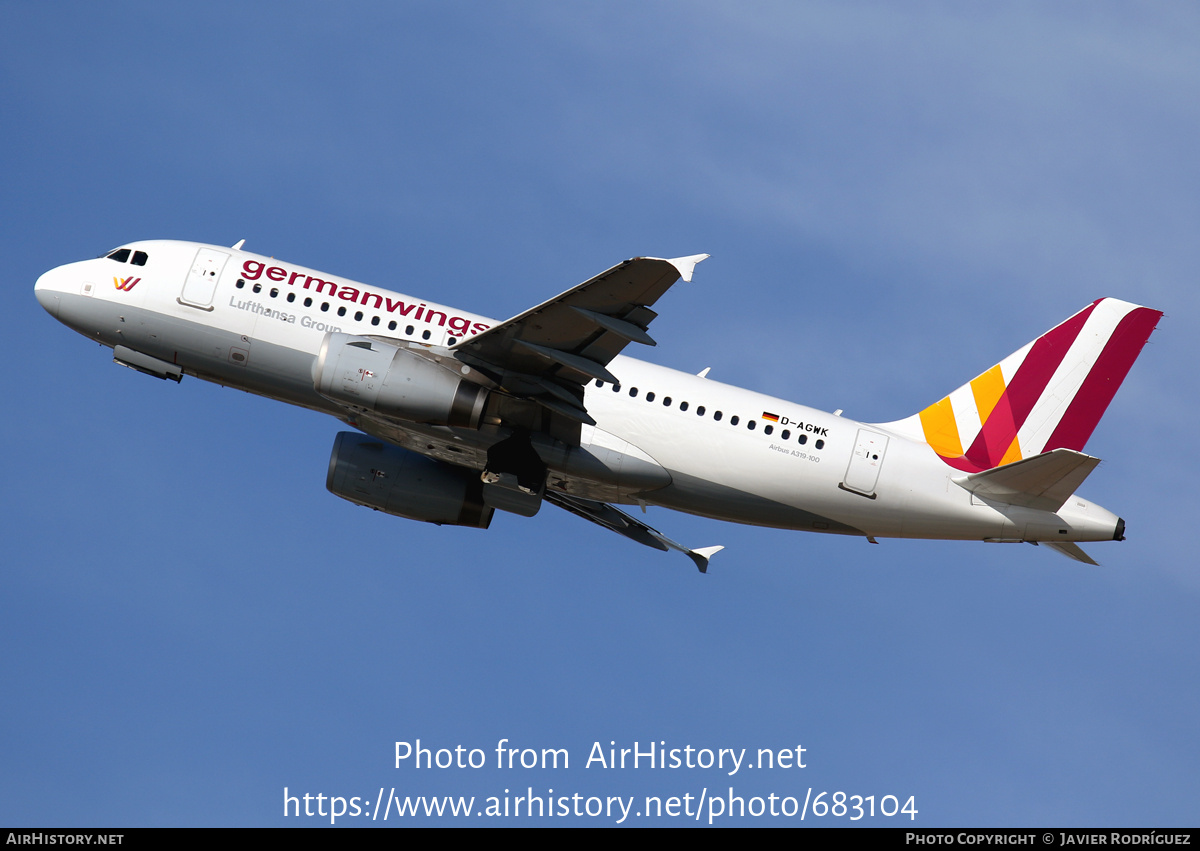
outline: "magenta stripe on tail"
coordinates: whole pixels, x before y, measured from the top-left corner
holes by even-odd
[[[1079,334],[1098,302],[1094,303],[1038,338],[1007,387],[998,403],[965,455],[978,469],[988,469],[999,464],[1008,448]]]
[[[1064,448],[1081,451],[1163,314],[1150,308],[1140,307],[1123,318],[1046,444],[1043,451]]]

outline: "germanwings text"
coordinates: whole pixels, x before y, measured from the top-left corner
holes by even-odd
[[[472,322],[470,318],[431,308],[428,304],[391,298],[393,294],[382,294],[326,279],[319,278],[302,271],[292,271],[280,266],[269,266],[259,261],[248,260],[243,262],[242,275],[246,280],[255,281],[261,278],[294,286],[371,308],[391,313],[423,323],[448,328],[451,333],[457,336],[473,335],[487,330],[490,326],[482,322]]]

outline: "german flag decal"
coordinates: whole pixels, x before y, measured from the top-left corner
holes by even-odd
[[[762,412],[762,418],[769,421],[777,423],[779,422],[779,416],[775,414],[767,412]]]

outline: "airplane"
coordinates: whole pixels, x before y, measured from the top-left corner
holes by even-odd
[[[1075,493],[1100,460],[1081,451],[1163,313],[1112,298],[1099,299],[957,389],[905,419],[872,425],[737,387],[624,356],[628,344],[656,345],[648,332],[658,299],[709,255],[630,259],[504,322],[248,252],[242,239],[230,248],[184,241],[131,242],[98,257],[53,268],[36,280],[35,297],[54,319],[113,350],[114,363],[175,383],[187,375],[332,415],[354,430],[337,433],[327,470],[327,490],[354,503],[400,517],[442,525],[488,528],[496,509],[530,518],[548,502],[646,546],[685,553],[703,574],[720,545],[690,549],[616,506],[656,506],[735,523],[863,537],[1042,543],[1079,562],[1097,564],[1078,543],[1124,539],[1125,520]]]

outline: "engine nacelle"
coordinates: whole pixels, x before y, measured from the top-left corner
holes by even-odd
[[[351,502],[398,516],[430,523],[486,528],[490,525],[494,510],[483,502],[481,481],[478,472],[453,466],[355,432],[342,432],[337,435],[330,459],[326,486],[329,491]]]
[[[414,422],[478,429],[489,392],[485,387],[463,379],[462,375],[403,348],[369,339],[338,332],[327,333],[313,368],[314,387],[318,393],[335,401],[370,411]]]

